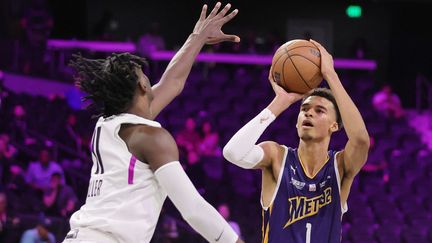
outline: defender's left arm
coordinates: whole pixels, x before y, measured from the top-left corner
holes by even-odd
[[[155,118],[176,96],[180,94],[184,87],[187,78],[197,55],[205,44],[214,44],[227,41],[234,42],[239,42],[240,38],[235,35],[230,35],[226,34],[221,30],[223,26],[237,15],[238,10],[236,9],[228,13],[231,7],[231,4],[227,4],[220,11],[221,5],[219,1],[207,17],[207,5],[204,5],[199,18],[192,33],[188,38],[184,44],[171,60],[161,78],[159,82],[152,87],[154,94],[154,99],[151,104],[152,114],[152,118]]]
[[[318,43],[312,40],[310,41],[319,48],[321,55],[321,71],[325,80],[327,81],[334,96],[340,111],[341,117],[348,139],[348,141],[344,149],[339,156],[342,162],[342,166],[343,171],[340,171],[342,181],[345,179],[353,179],[359,172],[365,163],[367,159],[370,142],[369,135],[362,117],[358,109],[344,88],[334,68],[333,59],[331,55]]]

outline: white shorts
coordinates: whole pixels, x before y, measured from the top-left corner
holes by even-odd
[[[99,232],[101,231],[85,228],[77,228],[75,229],[71,229],[66,236],[64,241],[62,242],[65,243],[115,243],[119,242],[109,235],[105,233]]]

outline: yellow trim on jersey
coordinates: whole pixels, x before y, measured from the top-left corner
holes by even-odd
[[[269,222],[268,222],[266,227],[266,231],[263,241],[263,243],[268,243],[268,239],[269,227]]]
[[[265,211],[263,209],[262,212],[263,212],[262,215],[263,221],[262,225],[262,229],[263,235],[262,234],[263,239],[262,243],[268,243],[269,226],[270,218],[272,211],[272,206],[274,205],[270,205],[269,216],[265,231],[264,230],[264,215]]]
[[[264,223],[266,222],[264,222],[265,216],[265,212],[263,208],[262,211],[262,238],[264,243],[265,233]]]
[[[330,158],[328,154],[327,155],[326,161],[325,162],[320,168],[314,175],[310,176],[305,168],[305,167],[302,161],[299,151],[297,149],[297,153],[300,163],[305,175],[310,179],[313,179],[327,163],[328,162]]]

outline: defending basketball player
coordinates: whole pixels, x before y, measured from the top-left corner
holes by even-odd
[[[237,15],[238,9],[229,13],[230,3],[220,10],[222,4],[218,3],[206,18],[208,6],[204,5],[199,19],[192,33],[169,64],[159,83],[151,87],[148,79],[141,70],[141,66],[146,64],[145,60],[127,53],[112,55],[106,59],[92,60],[78,56],[70,63],[78,72],[77,83],[81,90],[88,94],[87,98],[92,100],[93,106],[101,108],[101,116],[97,122],[91,143],[93,164],[86,203],[70,219],[71,229],[64,242],[97,242],[108,243],[115,242],[138,243],[150,242],[164,201],[168,196],[186,221],[209,242],[242,242],[233,230],[217,211],[200,196],[180,165],[177,146],[171,135],[157,122],[153,120],[182,90],[196,56],[204,45],[227,41],[239,42],[239,36],[223,34],[221,27]]]
[[[272,102],[259,114],[236,133],[223,149],[224,158],[237,165],[247,169],[262,169],[262,187],[261,202],[263,210],[263,242],[318,243],[335,243],[341,241],[341,222],[343,213],[347,211],[347,200],[353,180],[364,164],[367,158],[369,146],[369,136],[360,113],[342,85],[334,68],[332,56],[317,42],[311,41],[319,48],[321,55],[321,72],[331,90],[319,88],[313,90],[305,95],[287,92],[269,77],[276,95]],[[256,145],[257,141],[266,128],[285,110],[302,98],[301,109],[298,115],[296,127],[300,139],[298,148],[289,148],[272,141],[267,141]],[[344,150],[336,152],[329,150],[331,135],[342,128],[343,123],[348,139]]]

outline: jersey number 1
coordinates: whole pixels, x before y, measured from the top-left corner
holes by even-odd
[[[311,223],[306,223],[306,243],[310,243],[311,241],[311,231],[312,227]]]

